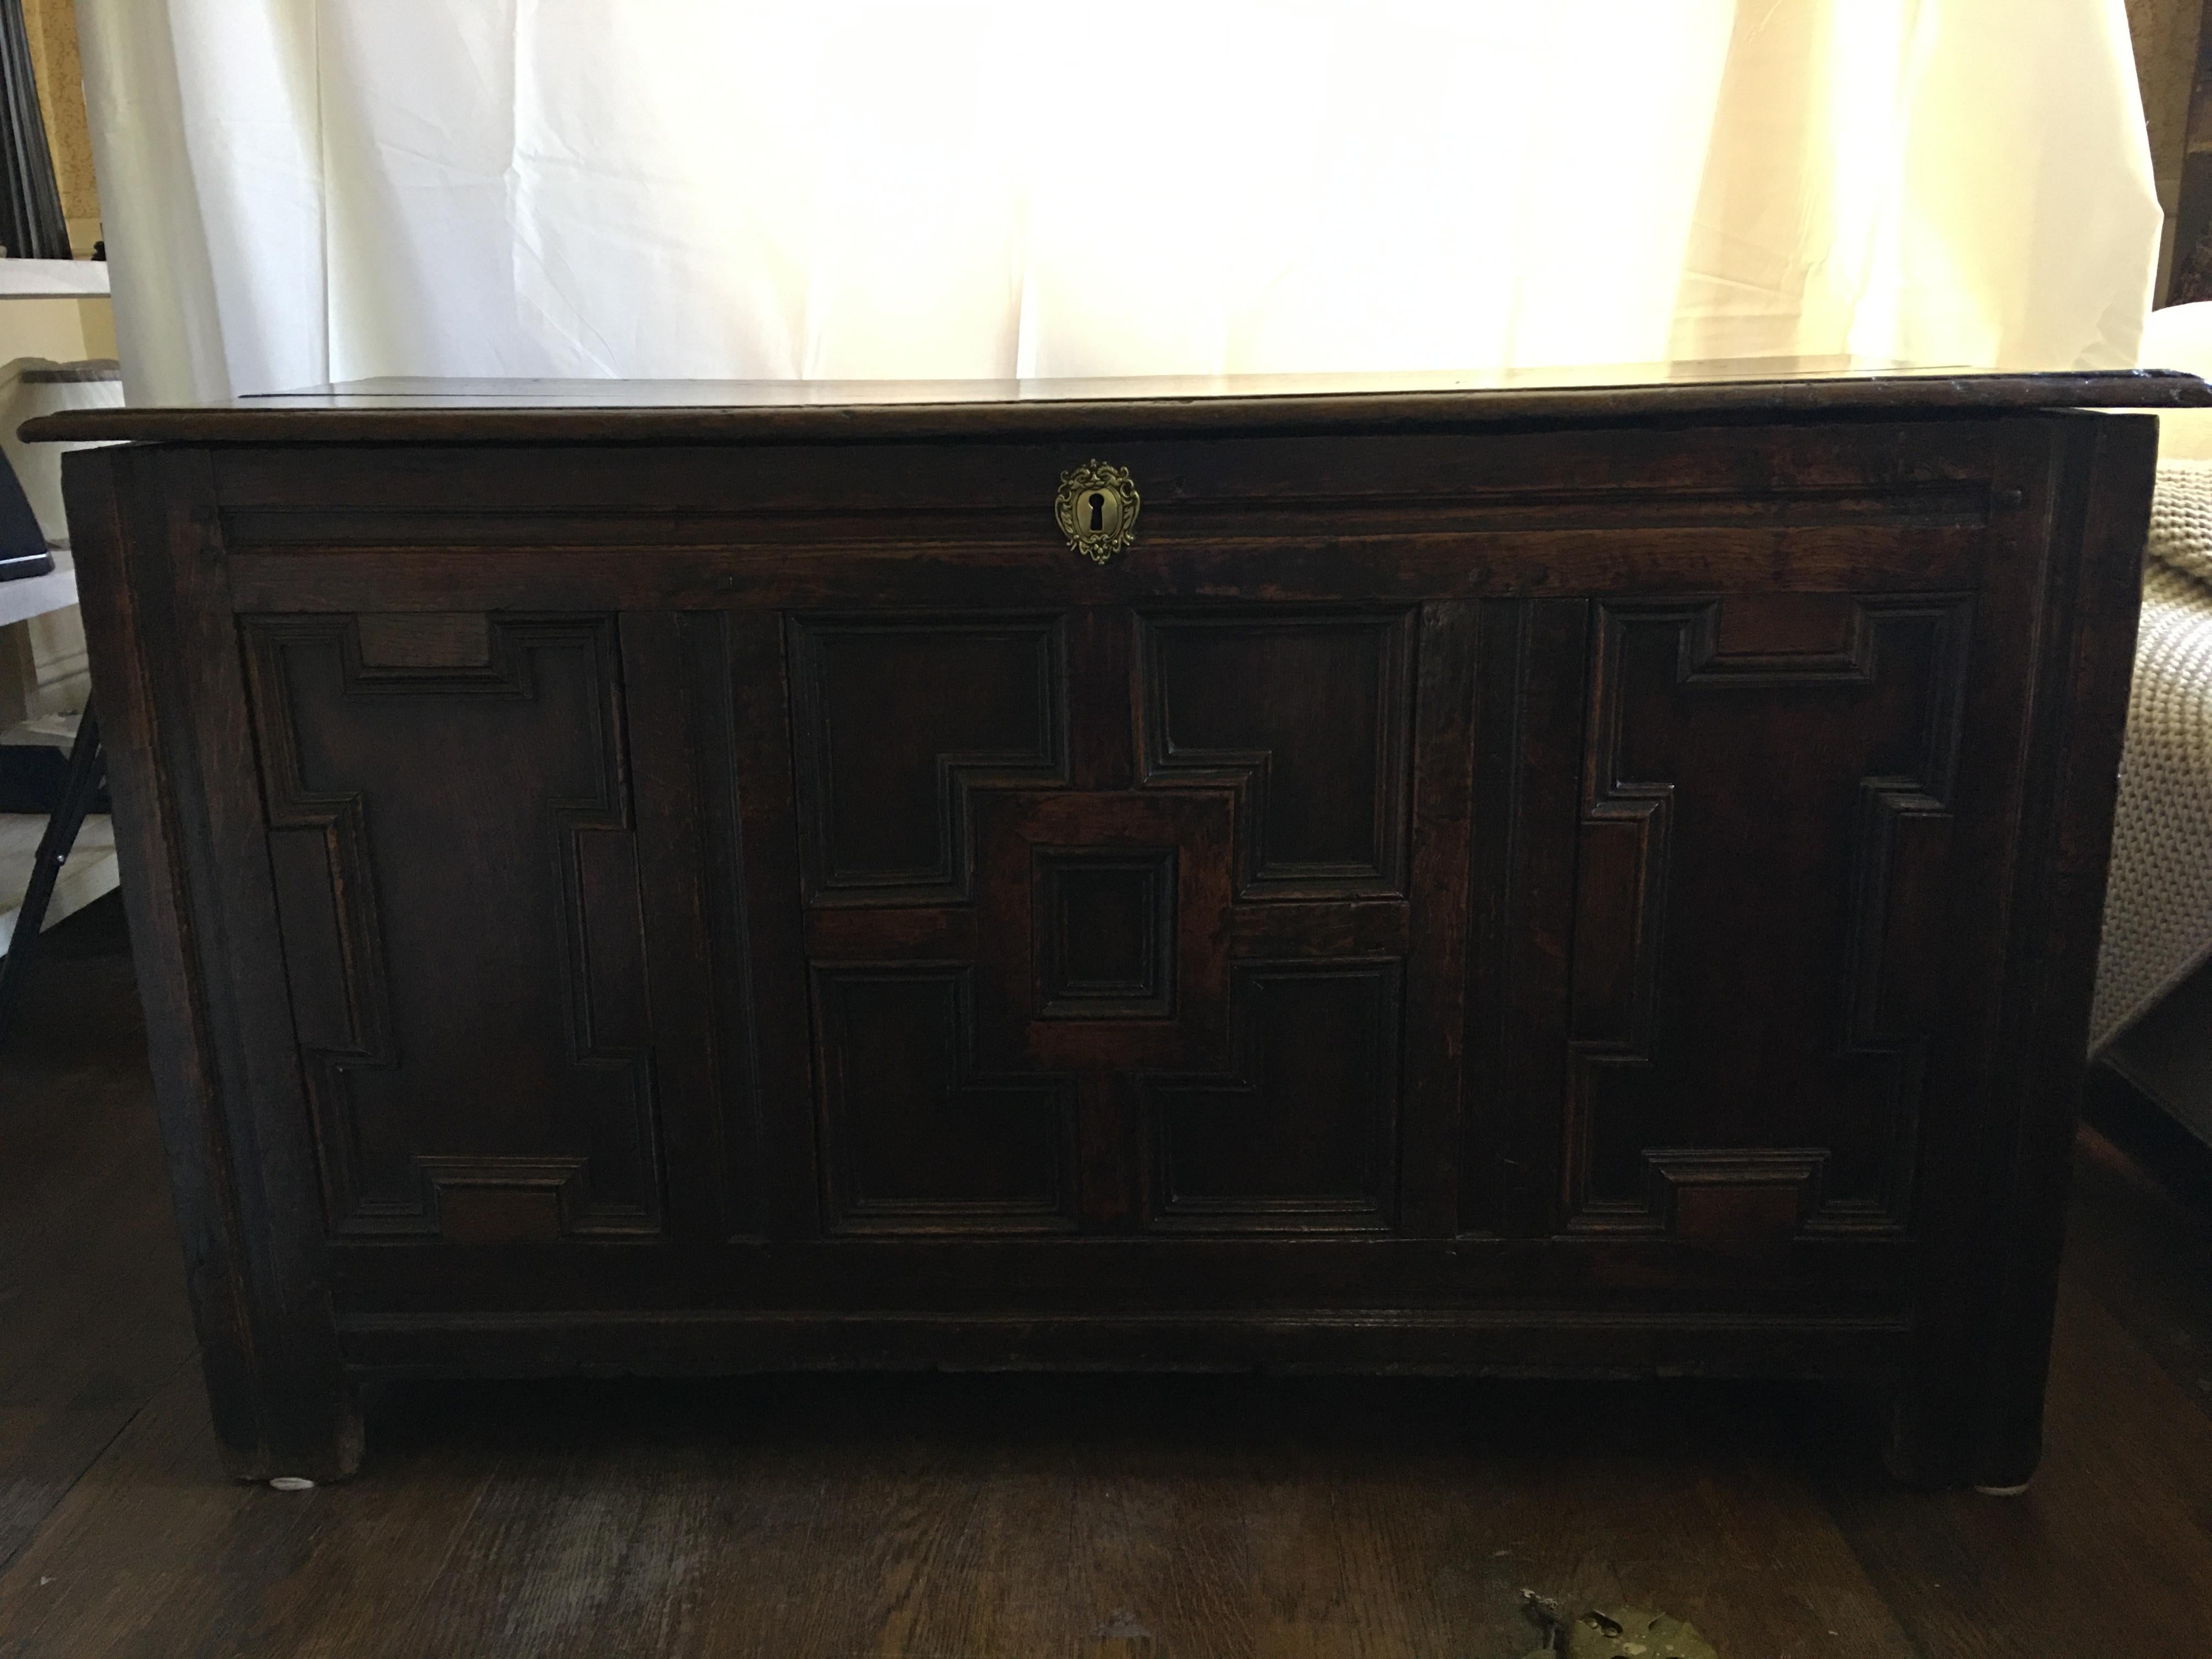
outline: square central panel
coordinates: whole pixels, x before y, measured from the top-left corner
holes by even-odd
[[[1235,918],[1231,850],[1234,843],[1234,795],[1231,791],[1068,792],[1006,789],[975,792],[975,1049],[978,1066],[989,1074],[1211,1071],[1230,1061],[1226,991]]]
[[[1057,1019],[1173,1018],[1176,876],[1174,848],[1076,849],[1040,847],[1032,848],[1032,919],[1038,1018]]]

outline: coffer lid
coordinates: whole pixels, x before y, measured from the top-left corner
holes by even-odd
[[[200,406],[81,409],[40,416],[21,428],[25,440],[295,442],[618,441],[763,442],[1246,431],[1377,431],[1506,425],[1824,418],[1836,416],[1931,416],[2071,408],[2170,409],[2212,406],[2212,386],[2191,374],[2169,370],[2019,373],[1875,362],[1845,357],[1774,357],[1650,365],[1471,371],[1085,379],[847,381],[414,379],[364,380]]]

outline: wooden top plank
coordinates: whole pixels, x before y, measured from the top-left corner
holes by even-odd
[[[1759,359],[1607,368],[1397,374],[881,381],[392,379],[361,380],[202,406],[78,409],[40,416],[22,427],[25,440],[219,442],[690,441],[752,442],[1217,431],[1374,431],[1541,422],[1612,423],[1649,420],[1800,418],[1850,412],[1918,417],[2037,409],[2212,407],[2212,387],[2193,375],[2166,370],[2025,374],[1888,365],[1838,357]]]

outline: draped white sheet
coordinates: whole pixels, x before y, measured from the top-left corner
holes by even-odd
[[[123,361],[134,402],[185,400],[379,374],[888,377],[1480,368],[1830,353],[2030,368],[2130,365],[2152,288],[2160,223],[2121,0],[1194,0],[1073,6],[1057,0],[77,0]]]

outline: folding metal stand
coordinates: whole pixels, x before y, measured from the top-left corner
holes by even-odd
[[[105,758],[94,707],[88,697],[71,748],[68,773],[61,801],[51,815],[36,854],[28,886],[17,915],[9,950],[0,959],[0,1030],[3,1028],[31,958],[35,954],[55,884],[102,785]]]

